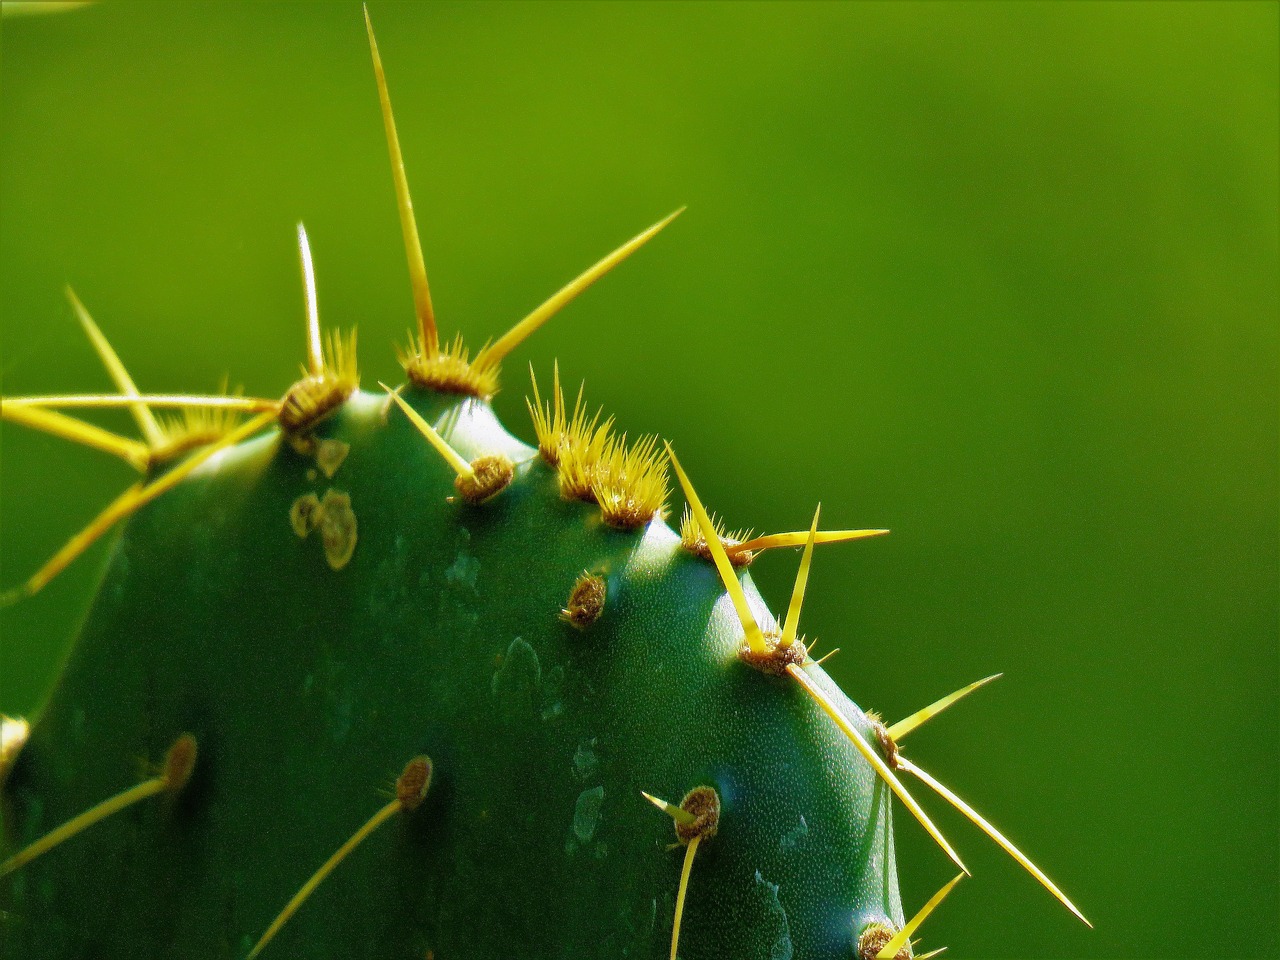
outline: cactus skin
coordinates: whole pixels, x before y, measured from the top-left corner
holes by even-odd
[[[286,925],[265,955],[357,958],[666,957],[681,863],[670,819],[645,802],[641,789],[676,800],[696,785],[712,785],[723,800],[719,831],[696,856],[680,942],[681,957],[853,958],[859,931],[873,921],[901,927],[888,788],[794,681],[755,670],[740,661],[741,628],[712,565],[689,553],[661,519],[629,533],[604,525],[595,505],[561,499],[554,468],[502,428],[484,401],[409,388],[404,398],[431,423],[458,417],[449,439],[466,459],[501,451],[518,465],[512,486],[484,505],[452,502],[454,473],[385,396],[359,392],[314,431],[350,447],[331,478],[275,431],[226,452],[140,511],[124,528],[82,635],[6,784],[11,844],[18,847],[130,783],[139,757],[158,758],[182,730],[201,744],[194,779],[180,796],[107,820],[7,879],[4,957],[242,957],[301,883],[384,801],[378,796],[414,754],[434,760],[434,786],[424,805],[373,835]],[[358,532],[349,562],[333,570],[316,533],[300,538],[289,520],[295,500],[332,489],[348,493]],[[584,630],[564,621],[559,612],[583,570],[600,573],[608,583],[604,612]],[[874,745],[868,720],[815,666],[809,669]],[[742,578],[761,624],[773,623],[745,573]]]
[[[814,545],[877,535],[887,530],[818,531],[819,512],[808,532],[723,537],[667,444],[693,516],[678,535],[665,525],[667,463],[656,435],[628,445],[580,404],[566,408],[557,369],[552,401],[531,400],[537,451],[508,434],[489,408],[503,358],[554,314],[661,231],[679,209],[601,259],[472,358],[461,338],[440,342],[384,75],[367,11],[366,20],[419,327],[399,356],[411,383],[385,395],[358,392],[354,335],[321,334],[308,236],[298,224],[308,322],[308,364],[283,399],[142,395],[78,298],[69,300],[121,392],[115,396],[13,397],[0,401],[0,417],[118,456],[146,474],[0,604],[34,594],[100,535],[129,516],[79,643],[35,726],[0,716],[0,957],[246,957],[270,948],[303,957],[620,957],[911,960],[916,930],[968,870],[892,771],[911,773],[986,833],[1081,920],[1089,920],[1035,864],[968,804],[900,753],[898,740],[993,678],[976,681],[888,727],[850,702],[811,658],[797,630]],[[904,924],[896,877],[889,787],[962,870]],[[763,548],[805,546],[784,627],[780,629],[741,567]],[[129,407],[144,439],[124,438],[50,407]],[[130,786],[121,771],[163,751],[164,763]],[[369,797],[400,768],[390,799],[369,816]],[[150,405],[183,408],[183,416],[157,420]],[[308,908],[308,900],[339,865],[344,871]]]

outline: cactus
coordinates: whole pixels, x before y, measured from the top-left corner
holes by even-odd
[[[906,787],[908,774],[958,808],[1083,920],[1066,896],[988,821],[901,752],[906,735],[991,679],[987,677],[891,725],[858,708],[826,675],[798,628],[815,545],[879,535],[881,530],[809,530],[759,536],[728,532],[707,512],[673,450],[655,436],[632,441],[583,399],[568,403],[556,368],[546,399],[532,379],[532,445],[507,432],[489,407],[508,354],[561,308],[655,236],[673,213],[602,260],[477,353],[438,332],[382,65],[366,17],[418,323],[401,356],[407,383],[360,390],[354,334],[322,336],[308,237],[299,225],[309,352],[301,379],[281,398],[143,394],[75,294],[71,304],[119,387],[118,394],[5,398],[3,418],[120,456],[143,476],[7,599],[34,595],[92,542],[122,524],[108,570],[62,677],[35,722],[5,719],[1,744],[0,951],[4,957],[436,957],[897,958],[915,957],[920,923],[968,871]],[[962,872],[909,918],[899,898],[892,818],[895,797]],[[752,584],[748,567],[761,550],[803,547],[790,605],[779,623]],[[136,440],[87,423],[76,409],[129,408],[143,435]],[[678,530],[668,526],[669,471],[676,475],[689,506]]]

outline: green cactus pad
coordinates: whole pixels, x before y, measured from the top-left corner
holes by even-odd
[[[71,302],[120,389],[117,396],[6,398],[0,417],[118,456],[146,475],[4,601],[36,593],[97,538],[126,518],[82,634],[34,725],[0,719],[0,958],[14,960],[295,957],[340,960],[676,959],[693,960],[907,960],[917,926],[957,882],[946,885],[907,923],[899,900],[891,812],[895,794],[959,865],[960,861],[892,772],[912,773],[982,828],[1080,918],[1085,919],[1043,873],[974,810],[900,753],[897,740],[987,681],[976,682],[889,727],[863,713],[828,678],[796,633],[813,546],[886,531],[817,531],[722,537],[669,448],[653,435],[628,443],[580,402],[567,409],[556,370],[552,400],[531,399],[536,449],[509,434],[490,409],[503,360],[522,340],[672,221],[673,213],[609,254],[472,357],[462,340],[440,342],[384,78],[369,29],[419,326],[401,357],[409,383],[381,393],[359,391],[354,335],[322,337],[307,235],[298,225],[308,316],[309,365],[282,399],[141,395],[81,302]],[[780,629],[744,569],[761,549],[805,546],[785,626]],[[115,435],[56,408],[129,407],[143,439]],[[665,523],[668,461],[680,478],[692,512],[678,534]],[[186,417],[159,422],[150,407],[182,407]]]
[[[901,926],[887,787],[796,684],[740,662],[741,630],[713,566],[687,552],[663,521],[629,533],[603,524],[597,506],[561,498],[555,469],[498,424],[486,403],[415,390],[408,399],[467,459],[500,451],[518,465],[511,486],[479,507],[456,498],[452,471],[385,396],[358,392],[314,433],[347,449],[332,477],[276,432],[226,451],[128,522],[80,640],[6,787],[19,847],[133,781],[139,757],[158,757],[182,730],[197,737],[201,757],[186,791],[106,821],[21,870],[11,881],[4,929],[10,957],[242,957],[306,877],[387,799],[383,791],[411,756],[429,754],[436,770],[427,802],[370,837],[314,895],[263,952],[296,957],[512,957],[666,956],[681,862],[671,820],[647,804],[640,791],[677,798],[705,783],[724,799],[720,827],[695,860],[679,949],[682,957],[852,958],[859,930],[873,920]],[[332,502],[349,502],[350,558],[338,565],[317,529],[300,538],[293,519],[300,497]],[[559,614],[584,569],[606,581],[608,598],[597,620],[579,630]],[[810,667],[871,741],[863,713]],[[743,575],[758,620],[772,619]]]

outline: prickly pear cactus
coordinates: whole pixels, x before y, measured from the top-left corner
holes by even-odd
[[[476,352],[439,341],[383,73],[369,32],[406,243],[419,328],[402,355],[407,381],[399,388],[359,389],[354,336],[322,339],[306,234],[299,227],[311,353],[302,378],[281,400],[141,394],[82,305],[72,304],[121,387],[117,396],[6,398],[3,417],[126,458],[143,478],[9,598],[35,593],[93,540],[124,520],[105,578],[57,687],[34,722],[6,720],[0,758],[4,862],[0,864],[0,952],[5,957],[359,958],[659,957],[805,959],[910,958],[918,925],[955,881],[907,922],[898,892],[892,812],[901,805],[965,868],[903,785],[908,773],[961,809],[1071,907],[1047,878],[974,810],[901,754],[900,740],[979,683],[890,726],[857,708],[812,658],[797,628],[814,544],[885,532],[808,530],[766,536],[726,535],[707,513],[671,450],[653,436],[632,442],[582,400],[566,402],[556,371],[545,397],[532,387],[533,446],[505,429],[489,407],[505,356],[558,309],[654,236],[665,220],[602,260],[502,337]],[[753,587],[747,567],[759,551],[804,546],[791,606],[779,624]],[[91,426],[75,408],[127,406],[143,431],[138,441]],[[679,531],[668,526],[670,470],[690,505]]]

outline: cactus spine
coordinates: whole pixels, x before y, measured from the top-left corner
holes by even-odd
[[[506,431],[489,408],[504,360],[521,341],[670,222],[674,213],[620,247],[476,354],[439,336],[381,61],[368,26],[418,324],[401,356],[407,383],[361,391],[353,335],[323,337],[308,236],[299,225],[309,346],[303,377],[280,399],[144,395],[74,294],[73,306],[118,384],[114,396],[6,398],[3,418],[118,455],[144,475],[12,595],[33,595],[98,537],[126,519],[82,634],[48,703],[32,725],[6,720],[0,756],[6,859],[0,865],[0,950],[5,957],[399,957],[484,958],[576,956],[835,958],[911,958],[918,924],[968,871],[898,775],[915,775],[990,834],[1077,915],[1067,898],[996,829],[899,751],[902,737],[986,681],[980,681],[890,727],[855,706],[811,657],[798,627],[815,544],[878,535],[880,530],[808,531],[726,535],[705,509],[671,448],[653,436],[631,442],[582,400],[567,404],[557,368],[547,400],[532,383],[533,447]],[[908,922],[900,902],[891,820],[895,795],[963,872]],[[745,569],[761,549],[804,547],[789,609],[779,625]],[[131,410],[143,438],[121,437],[59,410],[115,406]],[[676,473],[690,507],[679,533],[666,526],[669,467]],[[137,758],[165,756],[161,767],[133,781]],[[179,409],[185,416],[161,422],[157,408]]]

